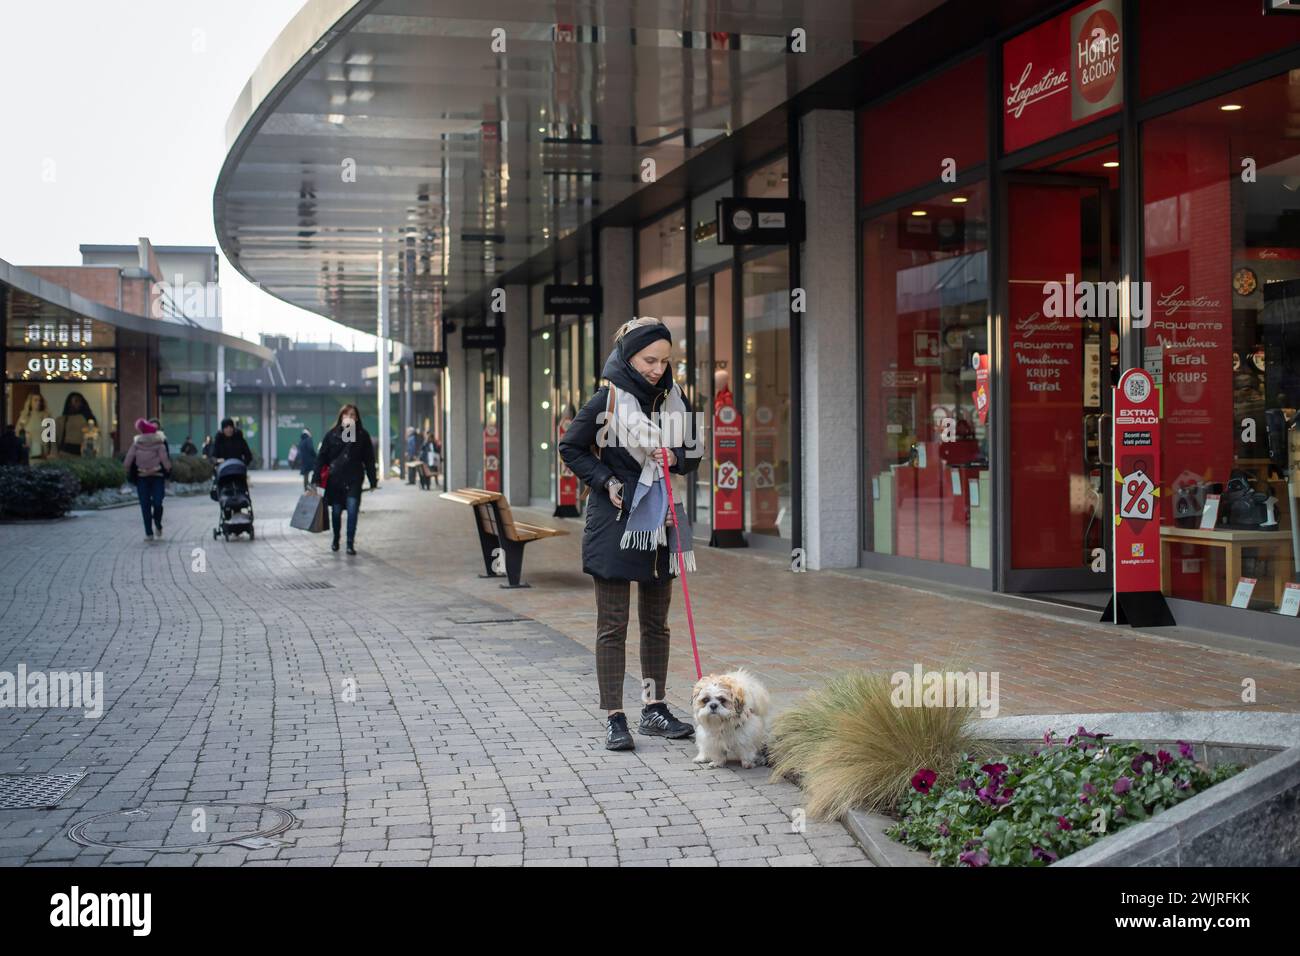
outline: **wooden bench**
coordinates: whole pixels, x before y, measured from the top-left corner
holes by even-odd
[[[414,459],[406,462],[408,478],[408,484],[414,485],[418,476],[421,489],[428,490],[431,486],[432,479],[438,474],[422,459]]]
[[[474,488],[463,488],[459,490],[441,493],[441,498],[470,506],[473,511],[476,531],[480,542],[486,573],[480,577],[500,577],[495,565],[498,552],[503,556],[508,583],[502,584],[503,588],[529,587],[521,578],[524,546],[530,542],[546,538],[568,535],[568,531],[516,521],[506,498],[501,493]]]

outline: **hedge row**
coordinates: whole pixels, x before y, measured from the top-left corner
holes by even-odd
[[[57,518],[70,511],[81,489],[81,481],[71,470],[59,468],[20,466],[0,466],[0,518]]]
[[[100,489],[120,487],[127,479],[127,472],[121,462],[111,458],[70,458],[55,458],[40,462],[35,467],[39,470],[57,470],[71,474],[78,480],[81,493],[91,493]]]

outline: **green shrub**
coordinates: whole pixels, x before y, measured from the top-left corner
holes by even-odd
[[[1083,848],[1106,834],[1159,813],[1239,771],[1239,767],[1222,765],[1211,771],[1194,761],[1191,746],[1179,741],[1177,756],[1159,749],[1154,756],[1139,744],[1103,745],[1104,734],[1093,734],[1081,727],[1064,742],[1056,741],[1050,731],[1044,736],[1045,747],[1031,754],[1004,756],[991,763],[969,758],[958,769],[959,782],[936,787],[932,771],[922,762],[912,780],[912,790],[899,806],[901,821],[889,830],[890,837],[928,852],[939,865],[1043,866]]]
[[[111,458],[55,458],[39,463],[36,467],[43,469],[53,469],[68,472],[79,480],[81,493],[91,493],[100,489],[120,487],[127,479],[127,471],[121,462]]]
[[[171,480],[180,483],[198,483],[212,480],[213,468],[211,462],[205,458],[193,455],[176,455],[172,460]]]
[[[797,775],[805,792],[807,813],[815,819],[838,819],[851,808],[864,807],[875,810],[892,809],[905,794],[914,773],[919,766],[943,768],[949,777],[964,754],[984,749],[973,733],[975,707],[895,706],[890,677],[883,673],[854,672],[834,678],[776,719],[767,749],[774,777]]]
[[[0,517],[15,518],[58,518],[71,509],[81,489],[80,480],[68,469],[22,466],[0,467]]]

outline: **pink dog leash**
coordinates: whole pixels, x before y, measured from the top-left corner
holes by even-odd
[[[678,543],[678,568],[683,588],[685,608],[697,676],[697,680],[703,677],[698,649],[686,573],[680,529],[676,518],[674,501],[671,489],[671,475],[668,469],[666,450],[661,448],[661,455],[663,463],[665,484],[667,489],[668,505],[674,528],[677,533]]]

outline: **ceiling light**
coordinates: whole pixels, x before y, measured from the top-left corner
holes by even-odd
[[[1118,161],[1111,160],[1113,161],[1107,161],[1102,163],[1103,168],[1116,168],[1120,165]]]
[[[1226,104],[1219,107],[1221,111],[1229,112],[1240,111],[1243,107],[1239,104]]]
[[[963,204],[968,202],[968,198],[963,196],[957,196],[953,197],[951,201],[956,204]]]
[[[925,210],[921,210],[913,210],[910,214],[914,217],[923,217],[927,215],[927,213]]]

